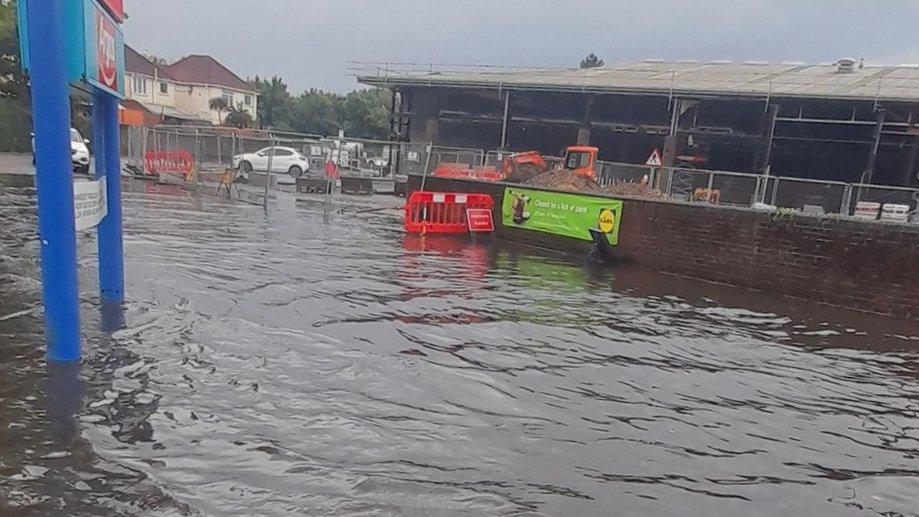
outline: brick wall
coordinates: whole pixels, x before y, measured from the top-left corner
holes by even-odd
[[[919,320],[919,226],[859,222],[850,220],[801,216],[783,217],[768,213],[706,205],[625,199],[619,246],[615,249],[620,258],[655,270],[797,297],[856,310],[893,315]],[[494,198],[499,236],[540,246],[577,252],[586,251],[587,243],[541,233],[501,227],[499,215],[504,185],[428,177],[426,189],[430,190],[490,193]],[[418,189],[419,178],[410,177],[409,190]]]

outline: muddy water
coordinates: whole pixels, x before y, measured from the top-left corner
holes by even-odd
[[[912,515],[919,509],[919,333],[911,326],[633,270],[597,270],[569,257],[488,243],[402,237],[394,210],[369,211],[367,200],[322,204],[281,198],[267,214],[255,206],[145,194],[126,196],[128,292],[123,328],[109,335],[99,329],[119,316],[96,304],[93,238],[81,238],[82,311],[87,353],[82,367],[46,366],[43,359],[32,191],[8,187],[0,201],[0,514],[313,515]]]

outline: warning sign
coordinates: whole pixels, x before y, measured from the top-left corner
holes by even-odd
[[[107,214],[107,199],[106,180],[104,177],[95,181],[75,181],[73,186],[74,196],[75,224],[77,232],[97,226]]]
[[[467,218],[469,231],[473,233],[488,232],[494,232],[494,226],[491,209],[467,209]]]
[[[653,167],[660,167],[663,165],[660,151],[655,148],[645,163],[645,165]]]

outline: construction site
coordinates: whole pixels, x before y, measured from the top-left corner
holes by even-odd
[[[851,58],[827,64],[732,62],[667,62],[654,60],[586,69],[500,69],[484,67],[461,67],[446,71],[431,67],[380,65],[359,74],[361,84],[388,88],[393,92],[391,141],[487,151],[538,151],[545,155],[559,155],[572,144],[598,147],[600,161],[624,164],[644,164],[656,149],[661,155],[664,167],[713,170],[847,183],[917,187],[919,131],[919,65],[875,66]]]

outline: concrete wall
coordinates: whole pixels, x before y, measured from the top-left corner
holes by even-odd
[[[762,290],[856,310],[897,316],[919,321],[919,227],[802,216],[782,217],[775,214],[706,205],[632,199],[625,199],[619,246],[615,249],[619,258],[651,269],[700,279]],[[428,177],[427,190],[481,192],[491,194],[495,199],[499,236],[540,246],[576,252],[586,252],[587,243],[535,232],[501,227],[500,209],[504,185]],[[409,191],[417,189],[421,178],[410,176]]]

